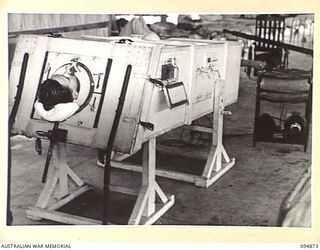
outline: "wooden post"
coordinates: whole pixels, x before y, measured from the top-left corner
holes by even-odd
[[[221,99],[223,99],[224,98],[221,96],[222,92],[222,83],[224,83],[220,80],[216,80],[214,84],[214,99],[213,103],[214,107],[213,118],[212,143],[212,146],[210,150],[209,154],[202,176],[209,178],[214,167],[216,164],[215,171],[219,171],[221,167],[221,155],[219,151],[219,147],[222,143],[222,136],[218,136],[222,133],[222,129],[221,124],[223,127],[223,125],[220,112],[221,112]]]
[[[187,95],[190,101],[189,100],[189,104],[186,108],[186,114],[185,123],[189,125],[193,124],[192,123],[192,111],[193,107],[194,91],[195,85],[191,83],[196,81],[196,77],[192,70],[190,70],[188,77],[189,83],[189,85],[187,91]],[[193,69],[194,68],[195,58],[195,45],[191,45],[190,48],[190,69]]]
[[[143,145],[143,159],[142,166],[143,170],[142,175],[142,186],[148,187],[149,194],[148,196],[147,205],[145,208],[143,215],[146,216],[150,216],[155,210],[155,167],[156,163],[155,161],[156,147],[155,138],[151,138],[148,142]]]
[[[59,173],[59,183],[60,193],[60,197],[66,196],[68,193],[68,179],[67,168],[68,168],[66,160],[66,145],[67,144],[58,142],[58,149],[57,147],[58,155],[58,163],[59,169],[58,167]]]
[[[42,191],[36,203],[35,207],[43,208],[47,207],[53,194],[59,179],[59,173],[57,168],[58,164],[57,145],[55,145],[57,144],[53,145],[52,154],[51,168],[49,170],[48,176]]]
[[[142,185],[139,193],[132,213],[127,224],[132,225],[147,224],[151,224],[160,218],[174,203],[174,196],[166,196],[159,186],[156,182],[155,178],[156,154],[156,138],[150,138],[149,141],[143,144],[143,153],[142,176]],[[156,194],[158,195],[163,205],[156,210]]]
[[[212,141],[212,146],[205,166],[202,175],[205,179],[210,179],[210,181],[205,183],[205,187],[210,185],[234,165],[234,159],[231,161],[223,145],[223,117],[227,112],[224,111],[224,98],[223,94],[224,84],[224,80],[220,79],[216,79],[214,87],[214,103],[213,101],[214,107],[213,118]],[[199,187],[204,185],[202,183],[198,182]],[[223,162],[227,164],[226,166],[223,166]],[[211,174],[215,171],[215,175]]]
[[[253,142],[253,147],[257,146],[256,145],[256,141],[258,140],[257,129],[258,131],[258,125],[257,127],[258,122],[258,118],[260,114],[260,88],[262,80],[263,74],[263,72],[258,72],[258,75],[256,89],[255,107],[254,125]]]
[[[142,216],[149,216],[154,213],[155,209],[155,138],[152,138],[147,142],[143,144],[142,148],[143,152],[142,173],[142,185],[135,205],[132,213],[129,220],[129,224],[139,225]]]

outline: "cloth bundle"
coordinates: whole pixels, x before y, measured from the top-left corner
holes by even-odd
[[[120,32],[120,36],[124,36],[141,35],[141,38],[145,40],[153,41],[157,41],[160,40],[160,37],[154,32],[149,29],[147,25],[142,16],[138,17],[140,18],[134,18],[123,27]]]

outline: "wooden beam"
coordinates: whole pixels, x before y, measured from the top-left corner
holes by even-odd
[[[155,174],[156,164],[156,139],[152,137],[149,141],[144,144],[143,145],[142,169],[142,185],[148,186],[149,193],[146,206],[143,212],[143,215],[148,217],[155,212],[155,180],[156,172]]]
[[[282,42],[269,40],[270,39],[260,38],[259,36],[251,35],[240,32],[227,30],[228,29],[223,29],[223,32],[226,33],[232,34],[232,35],[240,37],[247,39],[256,41],[264,43],[271,44],[277,46],[281,48],[287,49],[302,53],[310,55],[313,55],[313,50],[311,49],[301,47],[285,43]]]
[[[165,194],[160,187],[156,181],[155,183],[155,188],[156,192],[163,203],[166,203],[168,200],[167,196]]]
[[[185,173],[180,172],[171,170],[157,169],[155,170],[157,176],[168,178],[175,179],[188,182],[195,182],[197,178],[201,178],[199,176]],[[138,172],[142,172],[142,170],[141,166],[133,164],[128,163],[124,163],[112,161],[111,165],[112,167],[126,170]]]
[[[18,36],[16,35],[25,34],[48,34],[61,33],[79,31],[86,30],[103,28],[107,27],[110,23],[109,21],[104,21],[106,22],[102,22],[87,24],[83,24],[79,25],[67,26],[57,27],[38,29],[29,30],[19,31],[9,32],[9,37]]]
[[[208,152],[197,150],[191,147],[185,147],[181,148],[169,146],[163,144],[159,144],[157,150],[158,152],[170,155],[177,156],[177,155],[180,156],[186,157],[199,159],[206,160],[208,156]]]
[[[235,159],[233,158],[230,162],[226,164],[224,163],[222,164],[222,168],[217,172],[213,172],[213,173],[210,178],[205,180],[203,179],[197,179],[199,180],[195,183],[196,185],[197,186],[204,187],[206,188],[210,186],[215,182],[221,177],[234,166],[235,166]]]
[[[139,194],[139,190],[134,189],[121,186],[115,185],[110,185],[110,191],[115,192],[131,195],[136,196]]]
[[[128,224],[131,225],[139,225],[146,203],[148,199],[148,194],[149,196],[150,191],[147,186],[142,186],[141,188],[136,202],[132,213],[129,219]]]
[[[209,134],[213,132],[213,128],[204,127],[200,126],[192,125],[191,126],[187,126],[183,128],[186,129],[196,131],[205,133],[209,133]]]
[[[49,178],[48,178],[42,191],[37,201],[35,206],[38,207],[43,208],[47,207],[53,194],[55,189],[58,182],[59,177],[59,173],[57,170],[53,169],[52,169],[49,174]]]
[[[74,199],[92,188],[86,185],[85,185],[76,190],[72,193],[66,197],[62,199],[56,203],[47,208],[49,210],[55,210],[63,206]]]
[[[154,214],[147,218],[148,219],[144,222],[142,223],[145,225],[150,225],[154,223],[164,214],[174,205],[175,200],[174,195],[170,195],[172,196],[168,197],[167,196],[168,200],[159,210],[157,208],[157,210]]]
[[[82,217],[64,213],[56,211],[50,211],[50,210],[33,207],[27,210],[27,215],[32,216],[38,217],[46,219],[53,221],[60,222],[65,224],[78,225],[97,225],[101,224],[101,221]]]

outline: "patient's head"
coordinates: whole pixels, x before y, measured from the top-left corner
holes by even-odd
[[[60,74],[56,74],[52,76],[51,79],[54,80],[58,81],[61,85],[70,89],[72,93],[74,99],[77,99],[80,89],[80,83],[77,77],[73,75],[69,74],[62,75]]]
[[[60,103],[66,103],[71,102],[74,100],[71,89],[65,86],[61,85],[58,81],[50,79],[47,79],[41,84],[39,88],[38,93],[39,102],[41,102],[42,103],[45,110],[49,110],[53,108],[56,105]]]

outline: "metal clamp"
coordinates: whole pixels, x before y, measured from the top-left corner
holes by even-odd
[[[221,111],[221,115],[229,116],[233,114],[232,113],[231,111],[223,111],[225,110]]]

